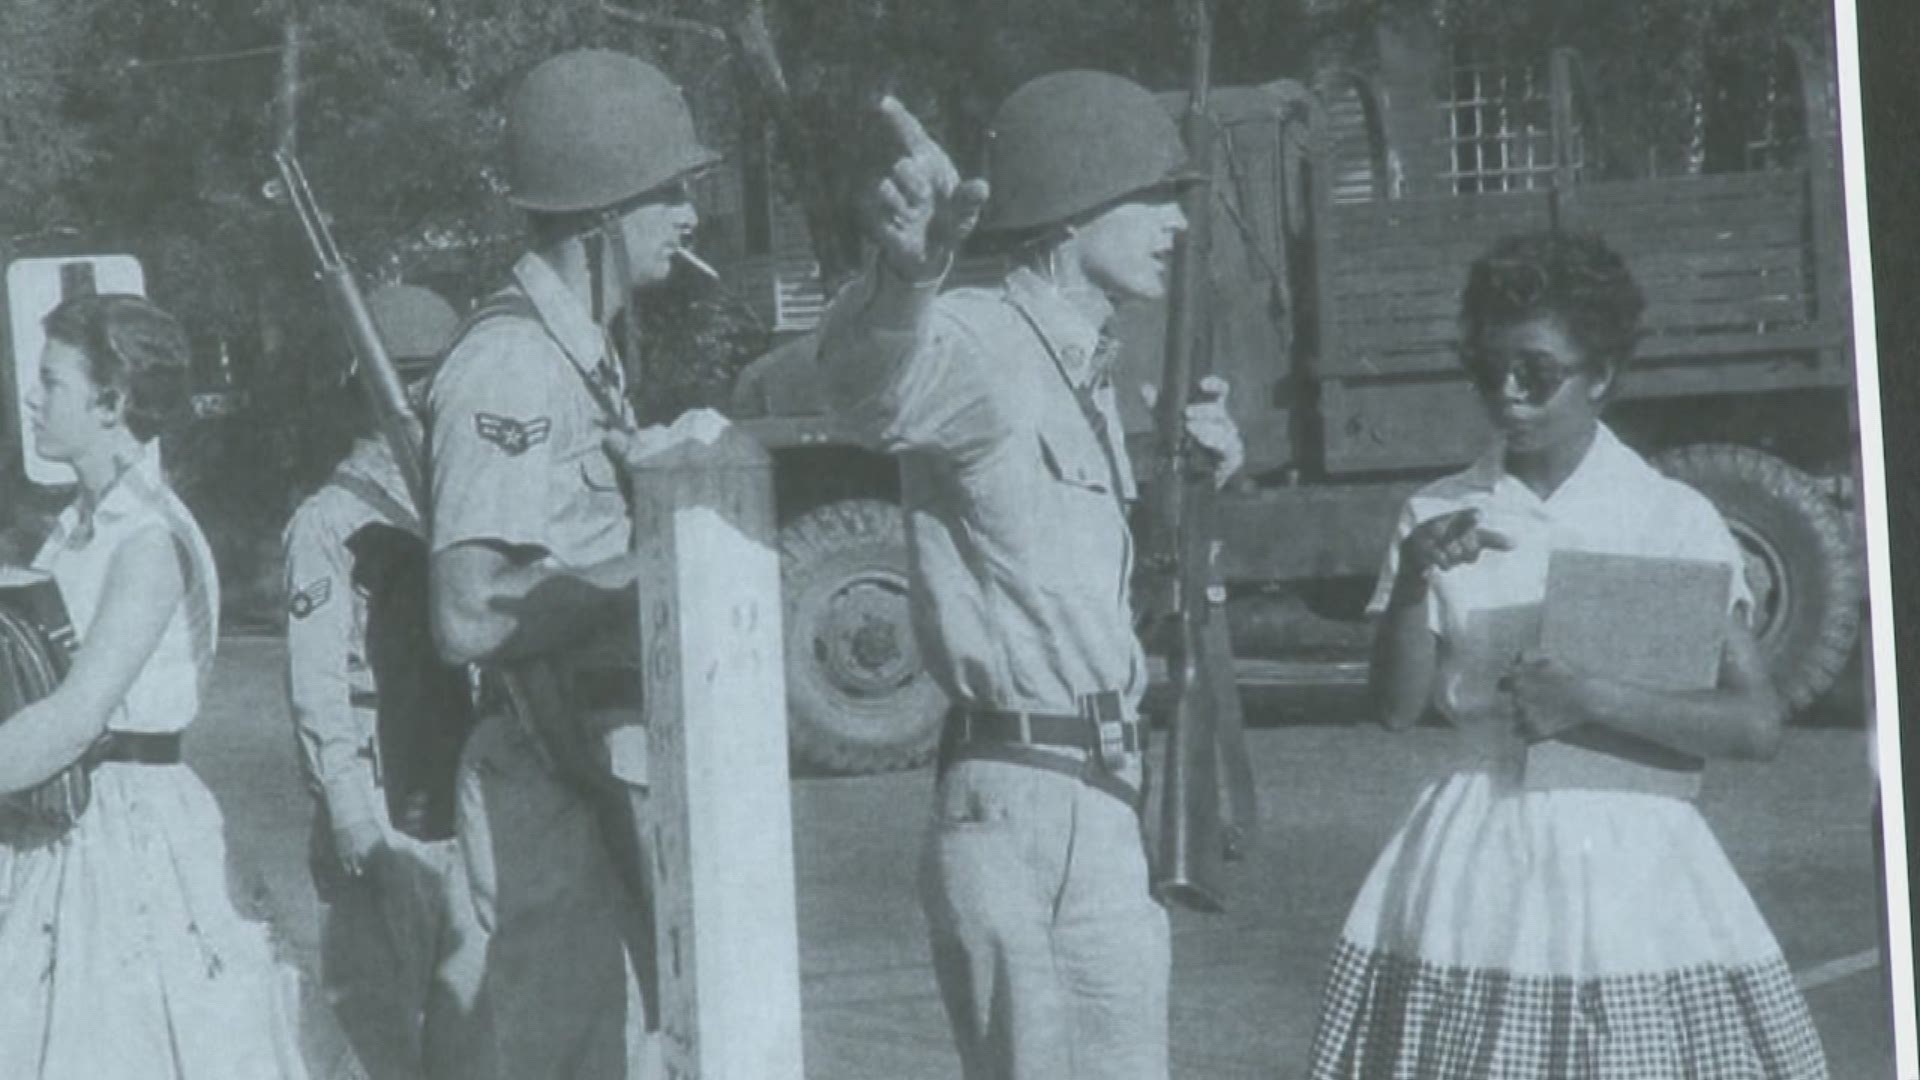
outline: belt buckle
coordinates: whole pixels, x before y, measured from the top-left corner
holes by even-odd
[[[1093,726],[1093,747],[1095,760],[1107,773],[1116,773],[1125,765],[1125,720],[1119,693],[1111,690],[1085,695],[1081,700],[1082,713]]]

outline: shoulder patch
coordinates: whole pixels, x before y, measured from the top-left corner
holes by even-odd
[[[304,619],[320,608],[329,600],[331,593],[331,578],[322,577],[295,592],[289,601],[289,614],[296,619]]]
[[[484,440],[492,443],[510,456],[516,456],[546,441],[550,433],[551,423],[547,417],[536,417],[525,421],[486,412],[477,412],[474,417],[476,433]]]

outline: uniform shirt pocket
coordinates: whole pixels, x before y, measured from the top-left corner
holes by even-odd
[[[1017,549],[1031,571],[1025,587],[1058,595],[1103,596],[1118,588],[1127,557],[1126,524],[1118,497],[1112,489],[1113,472],[1106,455],[1091,432],[1082,425],[1077,429],[1043,428],[1037,434],[1041,463],[1035,474],[1036,487],[1020,505]]]
[[[1106,455],[1091,432],[1071,433],[1055,430],[1040,430],[1038,436],[1042,460],[1049,475],[1058,482],[1088,491],[1106,494],[1111,494],[1112,469]]]
[[[597,492],[618,492],[620,488],[620,478],[618,468],[605,452],[597,450],[582,457],[579,464],[582,482],[587,489]]]

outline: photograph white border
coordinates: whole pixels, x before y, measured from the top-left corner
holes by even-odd
[[[1888,938],[1884,960],[1894,1014],[1896,1075],[1902,1079],[1920,1077],[1920,1052],[1916,1046],[1912,944],[1902,766],[1886,484],[1886,463],[1882,426],[1872,256],[1867,202],[1857,13],[1854,0],[1835,0],[1834,22],[1852,311],[1861,458],[1861,496],[1867,552],[1873,723],[1872,736],[1879,786]]]

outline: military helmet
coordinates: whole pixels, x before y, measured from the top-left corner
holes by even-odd
[[[553,213],[608,209],[718,160],[719,155],[699,142],[689,110],[679,88],[658,69],[634,57],[609,50],[582,49],[552,57],[533,68],[513,91],[506,108],[506,178],[511,202],[524,209]]]
[[[1000,105],[988,131],[986,169],[992,195],[979,226],[982,230],[1015,231],[1056,223],[1124,196],[1160,184],[1197,178],[1178,129],[1168,112],[1152,93],[1130,80],[1100,71],[1071,70],[1038,77],[1021,86]]]
[[[426,375],[457,329],[460,319],[454,308],[436,293],[423,287],[401,284],[381,286],[367,298],[368,311],[390,357],[404,379],[411,380]]]

